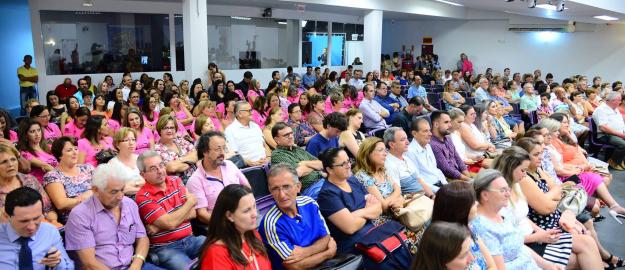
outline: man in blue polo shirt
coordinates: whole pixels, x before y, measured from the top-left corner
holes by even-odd
[[[297,196],[301,188],[295,169],[286,163],[280,163],[272,166],[268,176],[268,187],[271,194],[276,203],[262,219],[259,230],[265,245],[268,249],[268,253],[274,270],[287,269],[310,269],[316,267],[326,260],[334,257],[336,250],[336,242],[331,237],[327,226],[319,210],[319,206],[312,198],[305,196]]]
[[[339,112],[334,112],[330,114],[325,116],[323,121],[323,125],[324,129],[312,137],[309,141],[306,147],[306,151],[312,155],[317,157],[320,153],[329,148],[338,148],[339,146],[338,137],[340,133],[346,130],[348,122],[347,117],[343,114]]]

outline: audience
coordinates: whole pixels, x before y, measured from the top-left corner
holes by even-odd
[[[408,159],[405,155],[408,150],[409,141],[405,132],[400,127],[392,127],[384,132],[384,143],[388,149],[388,154],[384,164],[384,168],[386,173],[391,180],[401,188],[401,195],[415,193],[420,191],[424,191],[425,195],[431,198],[434,194],[423,178],[419,174],[419,172],[415,164]]]
[[[33,107],[30,114],[30,118],[34,119],[39,122],[43,129],[44,138],[47,144],[51,145],[54,141],[62,136],[61,130],[59,128],[55,123],[50,122],[50,114],[48,109],[45,106],[42,105]]]
[[[359,107],[360,110],[363,114],[363,122],[365,129],[370,130],[380,129],[384,129],[389,127],[385,119],[390,116],[390,111],[386,109],[379,103],[374,98],[375,94],[375,90],[372,85],[366,84],[363,89],[364,97]]]
[[[235,110],[236,120],[226,128],[224,134],[229,146],[243,157],[244,161],[247,166],[259,166],[269,162],[268,153],[269,151],[264,141],[262,130],[258,125],[251,120],[251,106],[246,101],[238,101],[235,105]]]
[[[156,129],[160,136],[159,142],[154,146],[154,151],[160,155],[166,165],[167,174],[177,175],[181,177],[184,182],[186,182],[194,171],[196,167],[195,164],[197,161],[197,153],[192,144],[188,141],[176,135],[176,132],[179,131],[176,119],[168,114],[160,117],[156,127]]]
[[[363,116],[361,111],[357,109],[352,108],[345,113],[346,118],[347,116],[348,122],[347,129],[339,134],[339,147],[345,148],[348,155],[353,159],[357,155],[360,145],[365,138],[365,134],[360,131],[363,120]]]
[[[326,116],[323,120],[323,130],[318,133],[311,138],[306,147],[306,151],[312,155],[317,156],[323,151],[329,148],[339,148],[339,135],[347,129],[347,119],[345,115],[339,112],[335,112]]]
[[[322,178],[322,163],[314,156],[308,152],[294,144],[293,131],[287,124],[280,122],[273,127],[271,132],[273,138],[277,144],[277,148],[272,152],[271,163],[274,164],[284,163],[293,167],[296,171],[296,175],[301,183],[301,188],[305,190],[306,189],[317,182]]]
[[[444,111],[436,111],[431,113],[430,117],[432,124],[432,134],[430,142],[431,148],[436,160],[437,167],[442,171],[446,178],[467,181],[471,180],[471,175],[467,167],[462,158],[458,153],[455,148],[450,135],[451,121],[450,115]]]
[[[130,109],[125,116],[125,127],[128,127],[134,130],[136,134],[135,140],[136,146],[134,150],[135,154],[140,154],[147,150],[153,150],[155,146],[155,140],[153,131],[145,124],[146,120],[143,115],[139,110],[134,109]]]
[[[472,237],[467,229],[459,224],[448,222],[439,221],[431,224],[425,232],[421,241],[420,246],[412,265],[411,270],[466,269],[473,269],[471,265],[476,265],[482,269],[486,267],[474,263],[478,259],[472,252]]]

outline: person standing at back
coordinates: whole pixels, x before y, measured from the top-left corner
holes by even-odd
[[[17,69],[17,75],[19,80],[20,92],[20,101],[21,115],[24,115],[26,113],[24,109],[25,101],[34,98],[38,98],[37,92],[35,86],[38,81],[38,70],[31,66],[32,60],[32,55],[25,55],[23,59],[24,65]]]

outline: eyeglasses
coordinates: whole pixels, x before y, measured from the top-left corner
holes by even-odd
[[[160,170],[165,168],[165,162],[162,162],[155,166],[152,166],[146,169],[146,172],[155,173],[160,171]]]
[[[210,148],[207,150],[213,150],[219,152],[224,152],[224,153],[228,152],[228,150],[227,146],[220,146],[216,148]]]
[[[293,188],[295,186],[291,185],[286,185],[282,186],[274,187],[270,189],[270,193],[275,194],[280,194],[278,193],[283,192],[287,193],[290,192]]]
[[[162,130],[174,130],[177,128],[175,127],[163,127]]]
[[[502,194],[510,193],[511,191],[512,190],[508,187],[503,187],[498,189],[492,188],[488,188],[487,190],[501,193]]]
[[[252,110],[242,109],[240,110],[238,111],[240,112],[249,112]]]
[[[40,115],[36,117],[43,119],[51,117],[50,116],[50,114],[46,114],[48,115]]]
[[[349,160],[346,161],[339,164],[335,164],[331,166],[333,167],[338,167],[347,168],[345,169],[351,168],[351,161]]]
[[[293,136],[294,133],[292,131],[281,135],[279,136],[283,137],[289,137]]]

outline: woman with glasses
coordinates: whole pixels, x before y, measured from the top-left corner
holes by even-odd
[[[64,224],[72,208],[73,208],[85,200],[92,196],[91,184],[94,168],[90,163],[82,164],[78,162],[78,146],[75,140],[69,137],[61,137],[54,142],[51,149],[52,154],[60,162],[55,169],[45,174],[43,178],[43,185],[53,204],[59,212],[59,222]]]
[[[30,175],[34,176],[41,183],[43,180],[43,175],[47,172],[53,170],[58,163],[55,157],[49,153],[49,147],[43,138],[43,134],[41,126],[38,122],[33,119],[25,119],[20,124],[18,131],[19,139],[16,147],[21,151],[21,155],[31,163],[31,170]]]
[[[129,96],[127,101],[129,108],[140,109],[140,92],[135,90],[134,90],[129,93]]]
[[[177,135],[178,129],[178,124],[175,118],[169,114],[160,116],[156,129],[160,136],[160,138],[154,149],[161,157],[166,164],[166,170],[169,175],[173,174],[181,176],[185,184],[195,169],[198,158],[197,153],[192,144],[188,141]]]
[[[127,175],[131,176],[132,180],[127,182],[123,191],[126,196],[133,198],[139,189],[145,184],[145,180],[141,177],[140,172],[136,164],[138,156],[136,152],[137,138],[138,133],[134,128],[124,127],[115,133],[113,140],[113,144],[118,153],[115,157],[111,159],[108,163],[119,163],[124,166],[120,166],[117,168],[125,168]]]
[[[226,140],[221,132],[210,131],[201,136],[197,143],[197,150],[199,162],[197,170],[194,171],[187,183],[188,190],[197,198],[196,213],[199,221],[205,224],[209,224],[215,204],[219,195],[225,187],[234,184],[239,184],[247,187],[251,187],[246,177],[237,167],[234,163],[226,159],[226,154],[228,150]]]
[[[374,227],[372,220],[379,218],[382,211],[382,207],[380,202],[376,197],[369,194],[366,189],[351,173],[351,163],[347,154],[344,150],[336,148],[330,148],[320,154],[319,159],[321,160],[324,170],[328,175],[325,182],[321,188],[317,199],[321,213],[326,220],[330,232],[337,244],[337,255],[343,254],[356,253],[355,243]]]
[[[61,137],[62,135],[60,128],[54,123],[50,123],[50,114],[48,109],[45,106],[41,105],[40,106],[36,106],[32,108],[30,115],[31,118],[35,119],[41,126],[43,130],[44,139],[48,145],[51,145],[53,141]]]

